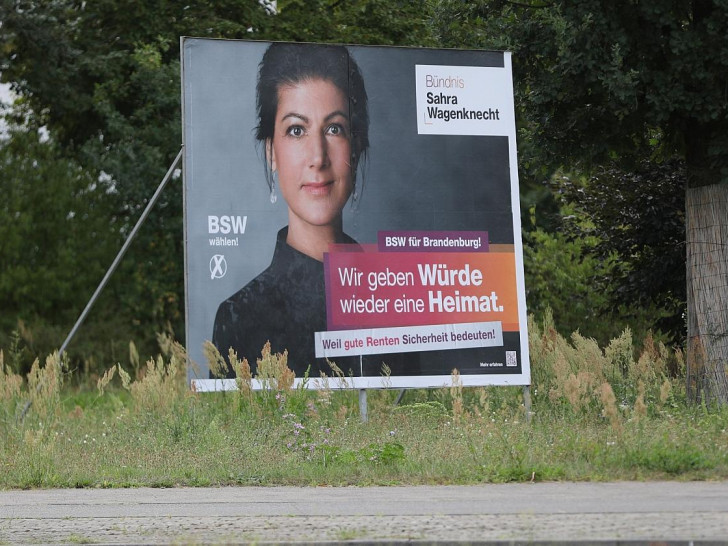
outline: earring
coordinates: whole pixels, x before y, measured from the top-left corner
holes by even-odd
[[[277,200],[276,185],[277,177],[277,173],[273,172],[273,177],[271,182],[270,195],[270,203],[275,204]]]

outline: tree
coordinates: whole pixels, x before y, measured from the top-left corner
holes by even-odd
[[[565,218],[563,229],[571,241],[581,241],[590,235],[597,242],[590,253],[592,257],[613,266],[596,273],[591,280],[591,290],[607,296],[622,318],[632,318],[643,313],[643,309],[660,309],[652,326],[660,330],[675,342],[683,343],[685,339],[685,317],[686,289],[684,200],[685,170],[683,161],[671,161],[656,163],[645,160],[628,173],[615,166],[599,168],[586,183],[562,175],[554,177],[553,182],[560,200],[575,212]]]
[[[629,172],[646,156],[656,161],[683,159],[686,167],[686,187],[688,338],[688,369],[698,396],[728,404],[726,365],[728,361],[728,211],[728,104],[725,99],[728,77],[728,2],[724,0],[577,0],[534,0],[527,2],[488,0],[465,3],[454,0],[436,1],[435,31],[443,45],[513,49],[516,86],[523,126],[534,140],[542,161],[555,166],[567,164],[589,173],[601,165],[616,165]]]
[[[427,2],[423,1],[413,2],[409,0],[359,0],[353,1],[331,0],[279,0],[277,4],[279,8],[277,16],[271,20],[268,39],[292,41],[309,41],[372,45],[429,46],[436,45],[431,35],[429,26],[430,14]]]
[[[36,131],[15,129],[7,140],[0,141],[0,234],[0,262],[4,265],[0,271],[0,299],[3,303],[3,311],[0,317],[0,332],[9,331],[25,324],[45,328],[44,336],[24,335],[26,344],[34,354],[51,351],[60,344],[59,331],[46,328],[51,322],[69,328],[75,318],[77,294],[90,291],[103,273],[103,264],[110,261],[117,238],[118,218],[114,217],[107,186],[96,179],[76,162],[63,157],[55,143],[41,139]]]
[[[400,0],[317,1],[279,0],[276,5],[267,0],[193,0],[186,2],[119,0],[52,0],[0,0],[0,76],[22,99],[24,106],[18,113],[19,120],[32,130],[45,126],[51,134],[58,153],[75,162],[95,180],[106,180],[109,190],[110,213],[115,219],[115,228],[118,248],[181,147],[179,36],[220,38],[414,44],[425,43],[428,30],[426,12],[421,6]],[[135,318],[136,336],[154,341],[154,333],[170,321],[176,332],[182,332],[183,272],[182,193],[179,179],[168,186],[106,290],[117,296],[116,306]],[[74,308],[78,314],[93,289],[78,293]]]

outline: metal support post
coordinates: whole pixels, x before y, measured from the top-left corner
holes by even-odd
[[[367,402],[367,393],[366,389],[359,389],[359,406],[361,419],[364,424],[368,421]]]
[[[529,425],[531,422],[532,415],[531,406],[531,389],[530,385],[523,386],[524,409],[525,409],[526,421]]]
[[[59,350],[59,356],[63,354],[68,345],[87,316],[99,295],[118,266],[129,247],[132,241],[162,192],[177,166],[181,160],[184,148],[181,148],[179,152],[156,191],[151,198],[118,254],[93,294]]]

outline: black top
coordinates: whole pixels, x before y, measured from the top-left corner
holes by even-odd
[[[332,371],[325,359],[315,359],[314,332],[327,330],[324,273],[323,263],[298,251],[286,243],[288,228],[284,227],[278,233],[273,259],[269,267],[247,285],[219,305],[214,324],[212,342],[226,359],[231,346],[235,350],[239,359],[247,358],[253,372],[265,342],[270,341],[273,354],[288,350],[288,366],[301,378],[310,365],[309,377],[319,377],[321,371],[331,377]],[[369,355],[362,358],[363,375],[380,376],[383,361],[390,367],[393,375],[415,375],[420,361],[415,353]],[[331,359],[348,375],[361,376],[360,360],[358,356]],[[356,244],[354,240],[345,235],[345,243]],[[234,377],[232,369],[229,376]]]

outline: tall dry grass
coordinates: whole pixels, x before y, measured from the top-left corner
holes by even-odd
[[[159,335],[160,355],[142,363],[134,345],[130,344],[128,365],[115,364],[80,390],[68,381],[70,373],[56,353],[35,364],[25,377],[12,373],[0,351],[0,433],[5,441],[0,446],[0,487],[115,485],[171,485],[311,483],[458,483],[542,479],[603,479],[677,476],[722,477],[728,472],[728,413],[725,409],[687,406],[683,353],[669,349],[649,335],[637,344],[628,330],[604,347],[576,333],[567,339],[557,332],[548,313],[542,321],[529,320],[532,377],[532,414],[529,420],[520,387],[464,387],[456,369],[447,388],[407,391],[401,404],[394,406],[397,391],[385,390],[369,392],[369,423],[359,421],[357,391],[339,388],[349,381],[333,362],[330,375],[304,379],[303,385],[295,388],[287,354],[272,353],[269,346],[263,347],[253,375],[250,364],[233,353],[227,355],[239,388],[235,392],[202,394],[191,391],[186,382],[186,351],[167,334]],[[227,362],[212,345],[205,348],[212,369],[227,375]],[[305,389],[306,381],[317,382],[318,390]],[[264,389],[253,391],[253,379],[257,379]]]
[[[551,413],[559,412],[594,416],[597,412],[616,427],[623,419],[647,417],[648,413],[656,416],[668,401],[685,405],[685,370],[681,349],[671,350],[648,334],[638,348],[634,342],[631,331],[627,329],[602,350],[593,339],[584,338],[577,332],[568,340],[556,332],[552,318],[548,312],[541,322],[529,320],[529,345],[532,362],[532,380],[539,407]]]

